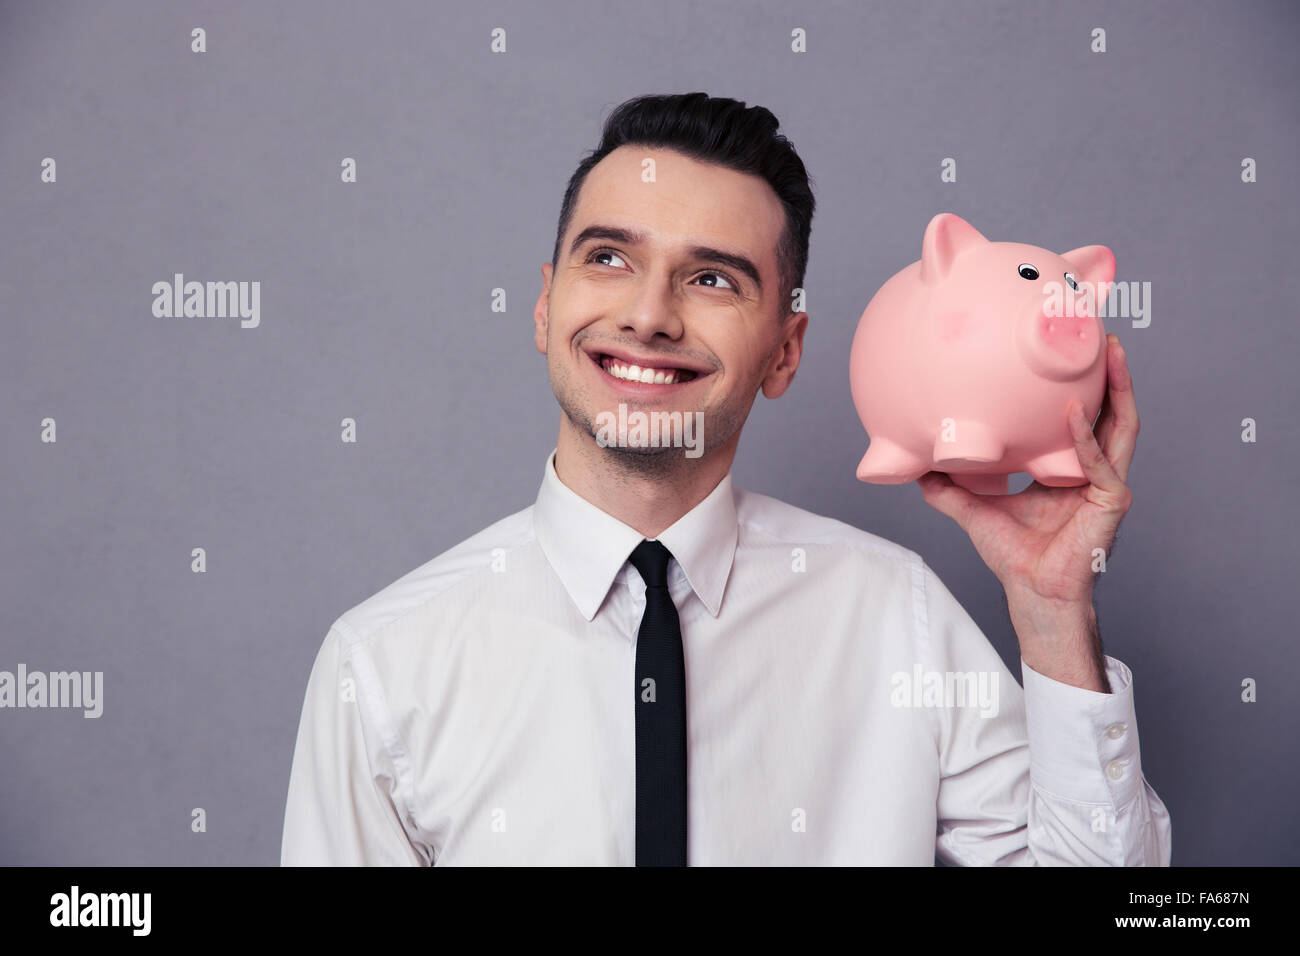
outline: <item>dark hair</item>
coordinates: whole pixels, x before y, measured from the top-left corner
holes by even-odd
[[[785,226],[776,250],[781,293],[788,309],[794,289],[803,285],[815,201],[805,167],[788,138],[778,133],[779,121],[769,110],[728,98],[711,97],[701,91],[684,94],[646,95],[631,99],[618,106],[606,120],[600,144],[582,160],[569,181],[562,203],[551,266],[558,265],[561,241],[571,220],[580,188],[591,169],[613,150],[624,145],[633,144],[670,149],[696,159],[761,177],[773,188],[785,211]]]

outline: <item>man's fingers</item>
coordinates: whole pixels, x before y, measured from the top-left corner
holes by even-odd
[[[1107,390],[1095,434],[1096,440],[1121,480],[1126,481],[1135,450],[1137,436],[1140,428],[1131,376],[1127,364],[1125,354],[1114,333],[1107,335],[1108,345],[1107,359],[1108,363]]]
[[[931,470],[916,481],[928,504],[954,520],[964,531],[968,531],[969,513],[975,505],[974,494],[956,485],[947,474]]]
[[[1103,492],[1114,496],[1117,500],[1126,498],[1130,494],[1125,483],[1108,457],[1102,450],[1085,417],[1082,402],[1076,400],[1071,402],[1067,413],[1070,429],[1075,442],[1075,450],[1085,477],[1091,484]]]

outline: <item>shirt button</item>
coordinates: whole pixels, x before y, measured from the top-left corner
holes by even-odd
[[[1116,722],[1107,727],[1105,732],[1107,737],[1113,740],[1122,737],[1126,729],[1124,723]]]
[[[1112,760],[1106,765],[1105,770],[1106,775],[1112,780],[1119,780],[1123,775],[1125,771],[1118,760]]]

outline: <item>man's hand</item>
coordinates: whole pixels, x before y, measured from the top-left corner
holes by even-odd
[[[1089,485],[1056,489],[1034,482],[1019,494],[983,496],[959,487],[945,474],[932,471],[917,480],[927,503],[955,520],[970,536],[977,551],[1005,588],[1010,616],[1020,642],[1022,659],[1041,674],[1062,682],[1108,693],[1092,601],[1094,548],[1109,554],[1120,523],[1132,504],[1132,494],[1126,483],[1140,425],[1125,354],[1115,335],[1107,335],[1108,387],[1094,435],[1083,415],[1082,402],[1074,402],[1067,413],[1078,459]]]

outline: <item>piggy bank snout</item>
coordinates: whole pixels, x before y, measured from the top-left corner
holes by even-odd
[[[1034,372],[1047,378],[1059,381],[1077,378],[1085,374],[1095,363],[1104,335],[1096,303],[1083,295],[1060,294],[1057,290],[1048,289],[1025,304],[1020,318],[1017,338],[1023,359]]]

